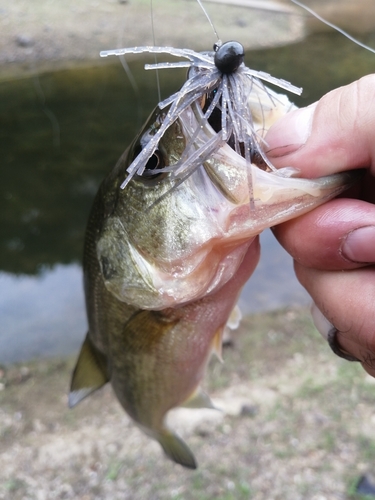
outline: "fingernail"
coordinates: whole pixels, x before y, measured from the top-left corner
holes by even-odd
[[[299,109],[288,113],[275,123],[266,134],[265,140],[268,146],[267,156],[273,158],[285,156],[295,151],[305,144],[311,132],[312,122],[315,109],[317,102],[307,107]]]
[[[365,226],[351,231],[346,237],[341,247],[341,253],[343,257],[352,262],[365,263],[371,263],[375,262],[375,226]]]
[[[318,308],[314,302],[311,307],[311,313],[313,321],[314,324],[316,328],[326,341],[328,338],[328,333],[332,330],[333,326],[322,313]]]

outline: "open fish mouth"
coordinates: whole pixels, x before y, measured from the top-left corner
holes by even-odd
[[[257,155],[260,166],[247,160],[215,130],[210,122],[204,119],[201,101],[195,101],[180,113],[178,118],[159,141],[157,152],[158,165],[151,164],[139,175],[135,175],[124,189],[118,189],[118,205],[113,214],[105,221],[97,247],[98,257],[107,289],[120,300],[140,308],[156,310],[179,306],[198,299],[219,289],[236,273],[252,240],[266,228],[301,215],[337,195],[353,182],[353,174],[345,173],[314,180],[290,177],[288,170],[273,170]],[[249,106],[255,107],[253,126],[259,135],[264,133],[278,117],[294,108],[285,96],[280,96],[265,88],[252,88],[248,98]],[[156,117],[162,125],[163,116],[159,109],[152,117],[115,171],[116,176],[122,175],[136,156],[154,138]],[[263,110],[258,124],[256,116],[257,107]]]
[[[277,119],[296,107],[287,98],[266,87],[262,81],[273,83],[286,90],[299,94],[302,90],[283,80],[277,79],[266,73],[249,69],[244,63],[244,49],[237,41],[215,45],[214,52],[200,53],[168,47],[136,47],[105,52],[101,55],[149,52],[164,53],[187,58],[189,62],[159,63],[148,68],[189,67],[188,78],[181,90],[160,103],[134,143],[120,160],[109,181],[117,184],[117,205],[103,225],[97,247],[97,254],[107,289],[122,301],[140,308],[154,310],[180,306],[218,290],[236,273],[253,239],[266,228],[303,214],[338,194],[352,183],[353,175],[346,173],[314,180],[296,178],[298,171],[291,169],[276,170],[265,155],[265,133]]]

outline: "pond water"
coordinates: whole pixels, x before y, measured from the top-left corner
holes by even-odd
[[[40,356],[66,354],[77,350],[86,329],[80,266],[84,231],[91,203],[100,182],[122,153],[158,100],[154,73],[142,71],[144,62],[134,60],[130,65],[139,89],[140,100],[133,90],[118,60],[114,59],[112,64],[100,60],[97,67],[82,68],[35,75],[29,78],[0,83],[0,146],[2,155],[0,205],[0,363],[8,363]],[[361,49],[337,34],[317,34],[293,46],[252,52],[247,55],[247,65],[286,79],[304,88],[304,96],[292,99],[299,105],[307,105],[331,89],[350,82],[373,71],[374,55]],[[262,237],[264,254],[259,267],[243,292],[241,306],[245,313],[276,308],[291,304],[308,302],[308,298],[293,276],[291,261],[269,232]],[[185,72],[160,71],[162,96],[167,97],[183,83]],[[375,35],[368,35],[364,41],[375,47]]]

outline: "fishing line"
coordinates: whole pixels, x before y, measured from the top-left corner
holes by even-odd
[[[137,117],[136,127],[139,128],[142,124],[143,113],[142,102],[139,90],[139,88],[131,70],[124,56],[119,55],[120,62],[125,72],[129,82],[134,92],[136,101]],[[123,46],[124,38],[124,34],[126,27],[126,22],[123,24],[122,31],[118,31],[117,42],[120,47]]]
[[[150,0],[150,4],[151,24],[153,42],[153,45],[156,46],[155,39],[155,35],[153,13],[153,0]],[[158,95],[158,102],[162,101],[161,100],[161,92],[160,87],[159,72],[157,68],[156,70],[156,79]],[[156,65],[157,63],[157,56],[158,55],[154,54],[155,62]]]
[[[293,3],[304,9],[320,21],[330,27],[337,31],[350,40],[361,47],[375,54],[375,49],[363,43],[358,40],[341,28],[334,24],[326,20],[307,6],[297,0],[289,0]]]
[[[202,3],[201,0],[197,0],[198,3],[205,15],[214,32],[215,36],[217,37],[217,41],[220,42],[220,38],[216,29],[208,13]]]
[[[60,131],[60,127],[59,122],[56,116],[51,109],[47,106],[46,102],[46,98],[41,84],[40,79],[34,68],[32,79],[33,85],[41,106],[42,111],[50,121],[52,128],[53,146],[59,150],[61,143]]]
[[[124,56],[120,54],[119,58],[125,72],[128,78],[130,84],[134,92],[136,98],[137,104],[136,109],[137,107],[137,128],[139,128],[142,124],[143,110],[142,106],[142,102],[138,86],[131,70]]]

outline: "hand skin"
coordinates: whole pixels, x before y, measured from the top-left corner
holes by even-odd
[[[267,155],[276,167],[292,166],[299,169],[302,177],[314,178],[346,170],[365,168],[365,174],[359,184],[347,193],[298,218],[275,227],[274,233],[279,241],[293,257],[296,275],[313,299],[317,307],[313,313],[314,321],[321,333],[326,337],[329,326],[320,313],[338,330],[337,339],[342,349],[359,359],[367,372],[375,377],[375,75],[369,75],[349,85],[332,91],[312,106],[289,113],[272,127],[265,138],[269,148]]]

